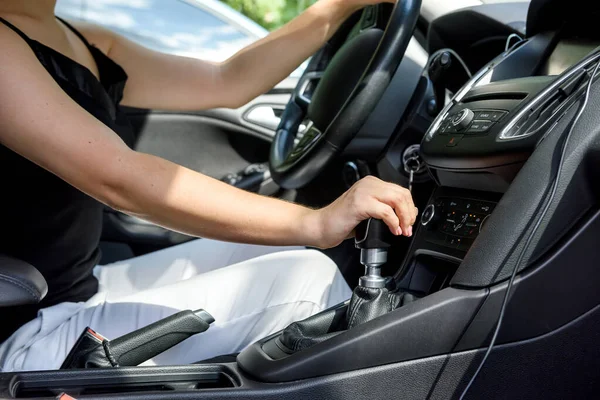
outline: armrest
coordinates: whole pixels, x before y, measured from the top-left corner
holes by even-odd
[[[35,304],[41,301],[47,293],[48,289],[47,283],[43,276],[35,267],[23,261],[1,254],[0,255],[0,307],[30,304]]]

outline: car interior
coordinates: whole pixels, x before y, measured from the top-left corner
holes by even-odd
[[[11,399],[54,399],[62,393],[84,399],[314,399],[595,398],[600,391],[600,292],[597,288],[600,223],[600,155],[600,31],[600,7],[591,0],[555,0],[483,4],[455,10],[432,20],[425,18],[421,0],[398,0],[397,4],[372,5],[354,14],[310,61],[294,88],[278,87],[240,108],[188,113],[127,109],[136,131],[136,150],[156,154],[240,188],[316,207],[328,204],[361,178],[370,174],[411,189],[419,214],[412,238],[392,236],[380,220],[368,220],[357,227],[356,238],[325,251],[337,264],[354,292],[350,300],[285,328],[235,354],[178,366],[138,366],[142,363],[191,336],[211,328],[210,310],[186,310],[119,338],[104,338],[91,327],[84,332],[59,370],[0,373],[0,397]],[[126,259],[194,239],[107,208],[102,241],[103,263]],[[47,291],[46,281],[34,266],[0,254],[0,306],[38,303]]]

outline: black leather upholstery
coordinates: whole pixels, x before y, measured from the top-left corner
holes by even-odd
[[[290,354],[305,349],[329,339],[348,329],[369,321],[417,299],[413,294],[404,292],[391,292],[387,289],[373,289],[356,287],[349,305],[327,310],[301,321],[290,324],[277,339],[276,345],[284,352]]]
[[[285,329],[279,338],[278,346],[286,353],[293,353],[312,346],[333,337],[342,332],[345,328],[345,323],[346,307],[329,310],[318,314],[304,320],[292,323]]]
[[[48,289],[47,282],[38,270],[30,264],[20,260],[0,254],[0,307],[31,304],[35,304],[41,301],[47,293]]]
[[[385,288],[378,289],[370,288],[365,288],[359,286],[355,288],[348,310],[346,318],[347,326],[348,330],[358,325],[362,324],[380,316],[384,315],[409,302],[414,300],[414,295],[403,292],[391,292]]]

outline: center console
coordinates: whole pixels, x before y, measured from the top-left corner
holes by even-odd
[[[478,237],[484,231],[499,202],[533,152],[579,103],[585,88],[581,83],[589,77],[586,69],[594,59],[588,57],[581,61],[582,55],[558,75],[548,75],[547,71],[557,68],[549,62],[558,57],[556,52],[567,53],[557,32],[546,32],[518,44],[492,61],[475,75],[446,105],[429,129],[421,144],[421,154],[428,167],[430,175],[437,185],[422,214],[420,224],[410,249],[396,275],[402,287],[428,292],[441,289],[450,281]]]

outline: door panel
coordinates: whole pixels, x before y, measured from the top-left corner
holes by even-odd
[[[135,137],[134,150],[158,156],[217,179],[244,169],[250,164],[267,162],[270,144],[275,132],[260,121],[250,122],[246,117],[252,108],[267,106],[279,110],[283,109],[289,98],[289,94],[283,93],[278,87],[279,93],[263,95],[239,109],[218,109],[196,112],[174,112],[138,109],[123,107],[134,128]],[[102,243],[103,255],[102,264],[118,261],[133,256],[137,256],[188,241],[193,238],[117,212],[108,208],[105,213]]]
[[[241,170],[252,163],[266,161],[268,156],[269,142],[265,139],[243,133],[243,129],[232,124],[215,119],[196,115],[186,115],[160,112],[136,113],[130,114],[130,119],[136,130],[137,137],[134,149],[138,151],[158,156],[217,179],[221,178],[228,173],[233,173]]]
[[[134,128],[136,139],[134,150],[159,156],[212,177],[219,179],[228,173],[238,172],[250,164],[267,162],[270,143],[275,133],[275,127],[269,127],[262,121],[253,121],[247,117],[254,109],[267,107],[279,111],[283,110],[289,99],[289,94],[266,94],[237,109],[216,109],[194,112],[179,112],[153,111],[130,108],[124,108]]]

